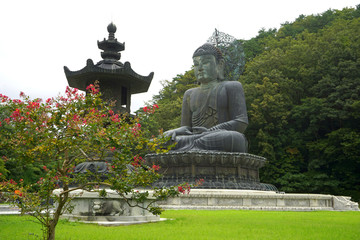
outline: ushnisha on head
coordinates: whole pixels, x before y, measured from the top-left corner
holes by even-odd
[[[210,81],[214,81],[215,80],[220,81],[224,79],[224,59],[221,52],[218,48],[211,44],[205,43],[196,50],[193,55],[195,74],[196,77],[200,83],[206,83]]]
[[[219,61],[223,60],[223,57],[221,52],[220,49],[219,49],[213,45],[208,43],[206,43],[204,44],[195,50],[194,55],[193,53],[193,58],[198,56],[209,55],[213,55],[218,63],[219,63]]]

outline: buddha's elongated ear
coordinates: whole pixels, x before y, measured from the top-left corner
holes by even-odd
[[[218,75],[217,77],[219,81],[223,81],[224,79],[224,72],[225,62],[223,58],[221,59],[217,62],[217,71]]]

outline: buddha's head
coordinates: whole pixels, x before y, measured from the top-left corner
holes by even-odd
[[[193,57],[195,75],[197,79],[200,83],[208,83],[214,81],[219,81],[223,80],[224,76],[223,72],[224,68],[224,60],[221,51],[216,47],[211,44],[207,43],[200,47],[194,52]]]

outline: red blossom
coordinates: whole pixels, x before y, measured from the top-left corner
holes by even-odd
[[[93,86],[95,85],[91,84],[85,88],[87,89],[85,90],[90,90],[91,89],[95,87]]]
[[[199,179],[197,182],[196,180],[196,185],[202,185],[204,183],[204,179],[200,178],[202,179]]]
[[[71,90],[69,86],[67,86],[65,92],[68,96],[69,95],[71,94]]]
[[[23,102],[19,99],[14,99],[13,102],[16,103],[21,103]]]
[[[15,195],[22,196],[22,192],[20,190],[16,190],[14,191]]]
[[[141,165],[137,162],[131,162],[131,165],[135,167],[137,167]]]
[[[156,104],[155,104],[151,107],[152,106],[147,106],[143,107],[143,110],[145,113],[152,114],[156,111],[154,110],[160,107]]]
[[[17,183],[12,179],[10,179],[9,183],[12,184],[17,185]]]
[[[75,121],[79,121],[80,119],[79,115],[75,114],[73,117],[74,122]]]
[[[160,166],[158,165],[153,165],[152,168],[153,170],[158,171],[160,168]]]
[[[178,191],[181,193],[185,193],[185,189],[181,186],[178,186]]]
[[[119,116],[120,115],[116,114],[112,116],[111,115],[111,120],[114,122],[120,122]]]
[[[140,166],[140,162],[143,160],[142,157],[141,157],[137,155],[135,157],[134,155],[134,160],[131,164],[135,167],[136,167]]]
[[[94,94],[95,94],[99,93],[99,89],[95,86],[92,84],[90,84],[87,88],[86,86],[86,90]]]
[[[191,189],[191,187],[188,183],[184,183],[186,184],[183,184],[179,186],[178,187],[178,191],[181,193],[185,194],[186,191],[188,195],[189,194]]]
[[[1,94],[0,93],[0,98],[2,98],[2,102],[6,102],[7,101],[10,99],[11,100],[8,96]]]
[[[40,105],[39,101],[34,101],[36,102],[29,102],[27,108],[29,109],[33,109],[41,107],[40,106]],[[41,99],[40,100],[41,102]]]
[[[10,117],[15,121],[20,121],[24,119],[25,118],[21,116],[20,111],[19,109],[16,109],[12,114]]]
[[[141,130],[141,124],[140,123],[136,123],[134,127],[132,128],[132,132],[134,136],[136,136],[140,133],[137,131]]]

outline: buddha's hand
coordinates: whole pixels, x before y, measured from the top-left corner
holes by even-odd
[[[191,127],[185,126],[181,127],[176,129],[174,129],[164,132],[164,135],[168,137],[171,136],[171,140],[175,142],[176,136],[185,135],[191,135],[194,133],[191,131]]]
[[[204,127],[193,127],[192,130],[194,134],[200,134],[206,132],[207,132],[210,130]]]

